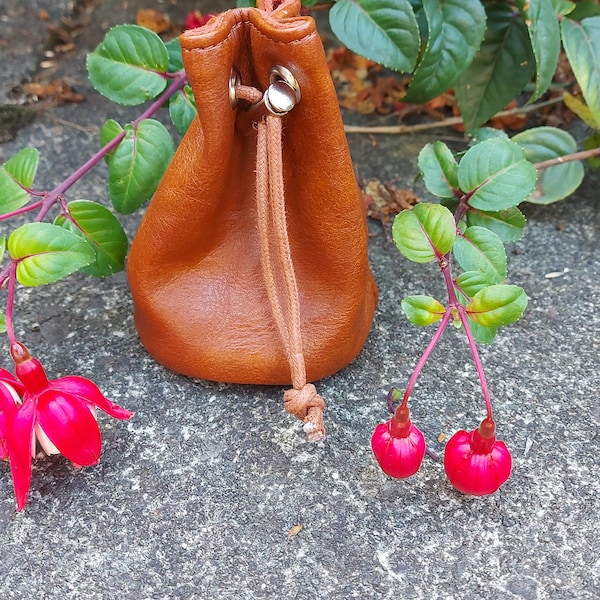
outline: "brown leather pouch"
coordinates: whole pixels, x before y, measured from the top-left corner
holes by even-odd
[[[367,259],[367,234],[363,203],[355,179],[335,93],[313,19],[299,15],[299,0],[263,1],[258,8],[237,8],[218,15],[204,26],[181,35],[184,65],[196,100],[198,115],[185,135],[148,208],[132,246],[128,262],[128,278],[134,302],[134,318],[142,342],[153,357],[168,368],[193,377],[226,382],[261,384],[293,384],[284,397],[286,408],[304,421],[309,439],[316,440],[324,434],[322,419],[323,402],[307,380],[318,380],[344,367],[360,352],[370,329],[378,294]]]

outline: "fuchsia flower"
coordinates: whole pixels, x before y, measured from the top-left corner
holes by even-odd
[[[91,381],[78,376],[69,376],[49,381],[40,362],[31,356],[22,344],[16,342],[11,345],[11,354],[15,363],[17,380],[8,371],[0,370],[0,459],[9,457],[18,510],[22,510],[26,504],[31,478],[32,459],[35,455],[36,440],[47,454],[61,453],[77,467],[94,465],[98,463],[101,451],[101,437],[95,415],[96,406],[113,417],[122,420],[130,419],[134,414],[110,402]]]
[[[410,419],[409,408],[400,405],[394,415],[388,422],[379,425],[375,428],[371,441],[371,446],[376,459],[382,469],[388,476],[396,478],[406,478],[415,474],[421,465],[425,452],[426,447],[424,437],[420,430],[413,425]]]
[[[186,30],[198,28],[203,26],[215,15],[211,13],[204,15],[198,10],[193,10],[188,13],[185,19],[183,29]]]
[[[478,495],[484,495],[494,493],[510,476],[512,465],[511,455],[504,442],[496,440],[495,431],[495,424],[492,419],[486,418],[477,429],[469,432],[462,430],[457,432],[447,443],[444,456],[444,468],[449,479],[454,487],[465,494]]]

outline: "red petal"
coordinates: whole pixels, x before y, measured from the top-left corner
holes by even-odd
[[[111,416],[118,419],[125,420],[130,419],[135,413],[126,410],[111,402],[106,398],[95,384],[91,381],[82,377],[74,376],[69,376],[51,381],[51,389],[59,390],[76,396],[85,401],[93,404]]]
[[[85,402],[75,395],[69,394],[56,390],[51,389],[42,393],[38,399],[37,421],[50,440],[66,458],[80,465],[89,466],[97,464],[101,450],[101,435],[96,421]]]
[[[34,421],[36,412],[35,401],[28,397],[17,410],[10,421],[7,439],[10,462],[17,505],[17,510],[20,511],[25,507],[31,480],[31,465],[32,459],[31,452]]]
[[[14,388],[21,397],[24,393],[25,387],[13,374],[8,371],[4,369],[0,368],[0,380],[8,384]]]
[[[8,456],[8,441],[9,421],[13,418],[17,411],[17,406],[14,398],[8,388],[7,384],[0,379],[0,460],[6,459]]]

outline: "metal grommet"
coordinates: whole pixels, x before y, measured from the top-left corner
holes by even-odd
[[[296,96],[293,89],[285,82],[280,80],[271,84],[264,94],[263,98],[265,106],[269,112],[276,116],[283,116],[292,110],[296,103]]]
[[[291,72],[286,68],[279,65],[271,67],[269,76],[270,84],[263,97],[265,106],[270,113],[276,116],[283,116],[293,109],[296,104],[300,101],[301,97],[300,88],[297,81]]]
[[[293,90],[295,97],[295,103],[297,104],[301,98],[301,93],[299,85],[296,79],[290,70],[283,66],[279,65],[275,65],[271,67],[269,77],[271,85],[272,84],[282,81]]]
[[[236,87],[242,84],[241,75],[239,71],[235,65],[232,67],[229,79],[229,99],[232,109],[236,109],[239,103],[239,101],[236,95]]]

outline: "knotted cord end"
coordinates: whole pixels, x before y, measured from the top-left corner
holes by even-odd
[[[307,383],[300,389],[292,388],[284,392],[284,406],[287,412],[293,414],[304,423],[304,430],[307,436],[307,440],[311,442],[316,442],[322,439],[325,435],[323,415],[325,403],[321,396],[317,392],[315,387],[312,383]]]

